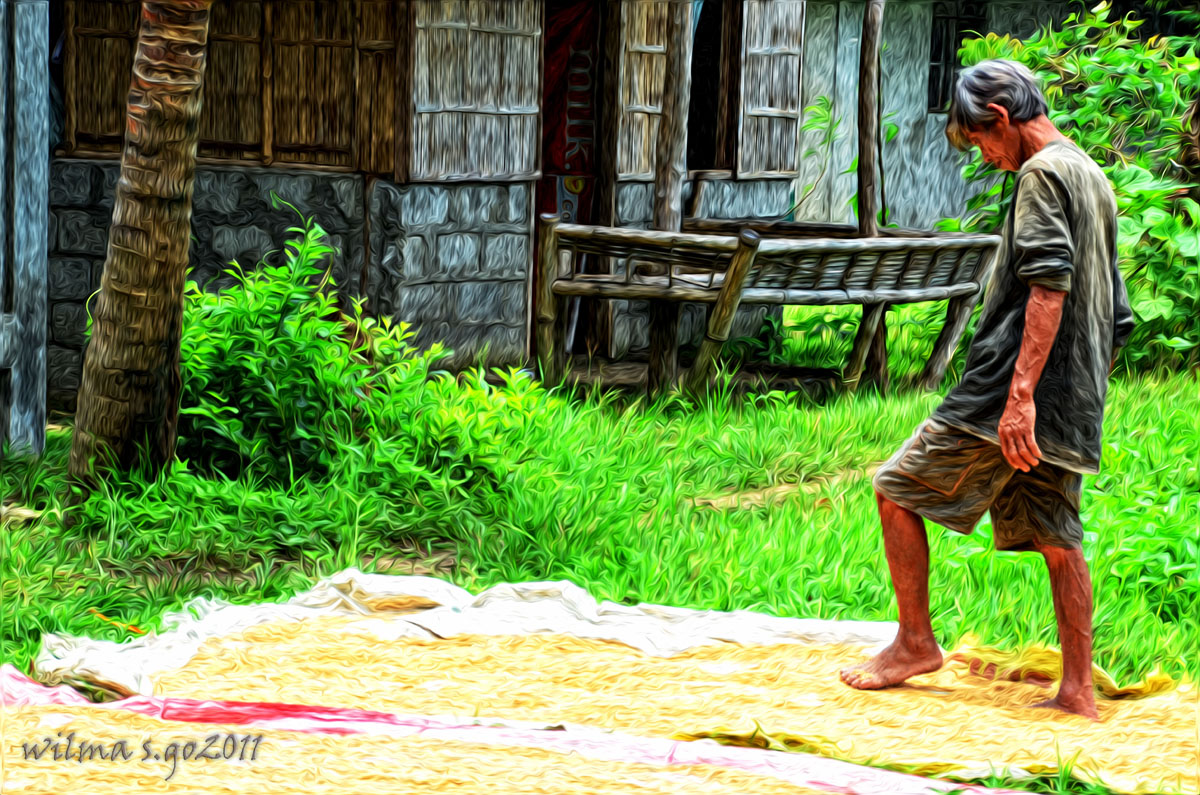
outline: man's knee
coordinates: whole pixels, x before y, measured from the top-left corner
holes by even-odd
[[[1053,542],[1035,537],[1032,541],[1033,549],[1043,555],[1049,565],[1064,564],[1070,561],[1083,558],[1082,549],[1080,545],[1070,542]]]

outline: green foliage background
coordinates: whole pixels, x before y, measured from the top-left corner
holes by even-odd
[[[1140,36],[1141,21],[1131,17],[1115,18],[1106,3],[1090,11],[1071,15],[1057,28],[1044,29],[1025,41],[995,34],[965,40],[959,52],[964,67],[989,58],[1010,58],[1029,66],[1043,81],[1053,122],[1104,167],[1114,186],[1120,218],[1119,252],[1138,326],[1122,354],[1125,365],[1137,368],[1193,366],[1200,362],[1200,207],[1197,189],[1200,175],[1188,168],[1187,114],[1200,95],[1200,61],[1196,37]],[[975,149],[963,175],[982,187],[969,203],[967,221],[944,221],[941,228],[991,231],[997,228],[1012,194]]]

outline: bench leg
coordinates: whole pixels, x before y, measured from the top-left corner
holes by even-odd
[[[979,294],[972,295],[954,298],[949,301],[946,321],[935,343],[933,351],[924,368],[919,380],[921,388],[934,392],[941,386],[945,373],[968,323]]]
[[[863,306],[863,316],[859,326],[849,359],[843,373],[843,382],[848,390],[853,391],[858,387],[870,352],[887,306],[886,304],[872,304]],[[883,362],[886,369],[886,355]]]
[[[725,274],[725,281],[707,319],[705,336],[693,366],[685,378],[685,389],[697,395],[708,383],[715,361],[729,335],[739,306],[744,285],[756,256],[760,239],[755,233],[744,230],[739,236],[739,245]]]
[[[885,306],[869,349],[863,373],[859,383],[866,382],[874,385],[882,391],[887,391],[890,381],[887,359],[887,311],[889,306]]]
[[[678,326],[681,308],[681,304],[674,301],[655,301],[650,304],[649,314],[650,328],[650,355],[647,382],[647,391],[652,398],[665,392],[674,386],[677,374],[678,362]]]
[[[547,387],[557,386],[565,374],[566,364],[566,300],[553,292],[553,282],[564,264],[569,268],[569,252],[559,252],[557,234],[558,217],[544,213],[539,222],[539,239],[537,313],[537,355],[541,371],[542,383]]]

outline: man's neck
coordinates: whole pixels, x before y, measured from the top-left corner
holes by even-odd
[[[1030,158],[1048,144],[1058,140],[1068,140],[1044,114],[1024,123],[1020,128],[1021,144],[1021,156],[1022,162]]]

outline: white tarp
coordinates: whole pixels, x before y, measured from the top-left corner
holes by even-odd
[[[120,643],[47,633],[34,665],[38,680],[51,685],[62,683],[104,687],[120,695],[152,695],[155,676],[184,667],[208,639],[236,634],[258,624],[286,619],[355,614],[372,617],[370,630],[385,640],[403,637],[437,638],[462,634],[509,635],[556,633],[620,642],[654,656],[671,656],[694,647],[722,642],[745,644],[850,644],[879,647],[891,642],[898,628],[895,623],[782,618],[749,611],[718,612],[645,604],[629,606],[607,601],[597,602],[587,591],[567,581],[499,584],[476,595],[437,577],[368,574],[351,567],[320,581],[312,588],[281,604],[233,605],[221,600],[198,597],[164,618],[164,630]],[[372,606],[402,601],[411,596],[415,602],[436,605],[414,613]]]

